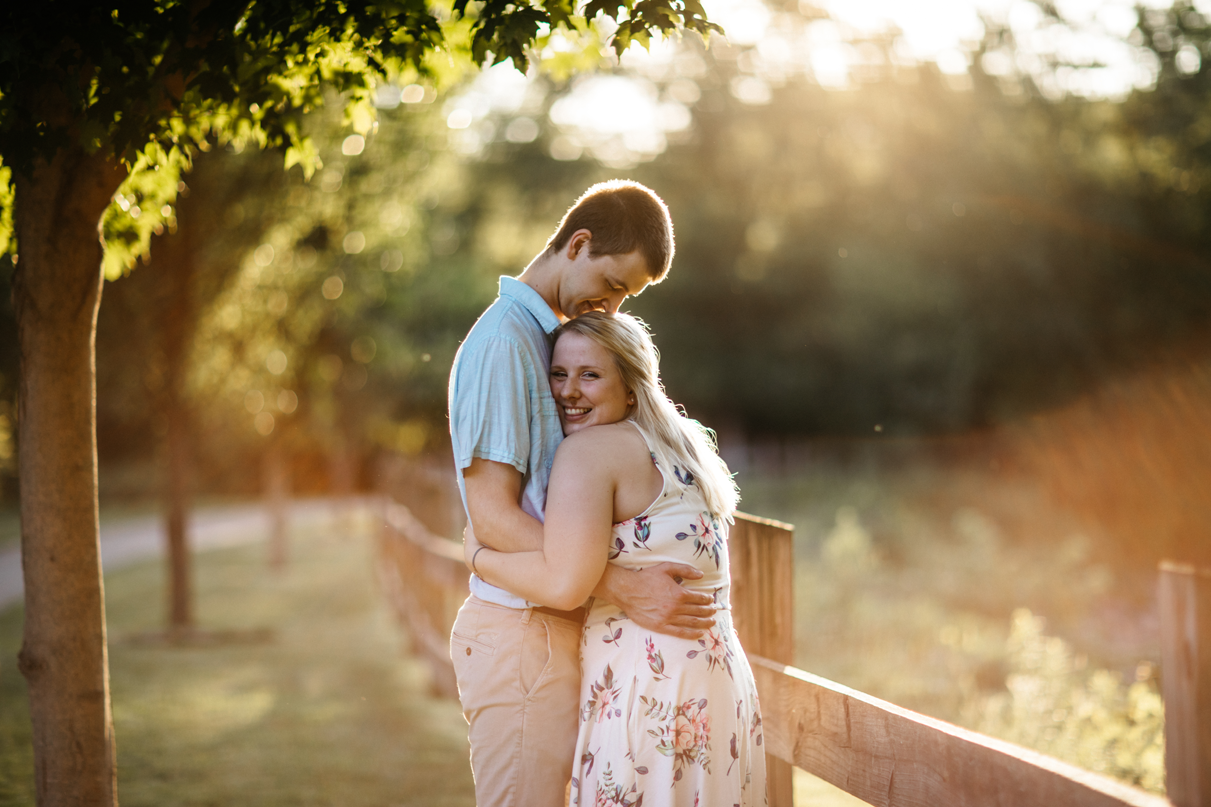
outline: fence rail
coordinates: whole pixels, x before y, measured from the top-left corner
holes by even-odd
[[[800,768],[870,804],[885,807],[1211,807],[1211,797],[1203,784],[1211,774],[1205,755],[1211,744],[1196,741],[1211,730],[1205,703],[1211,693],[1211,644],[1204,640],[1199,658],[1195,617],[1211,603],[1211,578],[1182,567],[1162,567],[1162,611],[1181,615],[1180,629],[1165,629],[1185,642],[1172,663],[1201,709],[1167,728],[1167,761],[1183,760],[1177,798],[1172,774],[1169,786],[1174,802],[1030,750],[933,719],[793,667],[793,547],[791,526],[739,513],[729,539],[734,624],[754,669],[763,713],[771,807],[793,806],[792,766]],[[417,652],[429,663],[437,692],[457,696],[447,639],[459,606],[467,595],[467,575],[460,544],[433,534],[407,507],[388,502],[380,546],[380,577],[398,615],[413,635]]]

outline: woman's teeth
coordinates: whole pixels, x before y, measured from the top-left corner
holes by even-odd
[[[591,410],[588,408],[578,408],[564,407],[565,414],[574,416],[588,413]]]

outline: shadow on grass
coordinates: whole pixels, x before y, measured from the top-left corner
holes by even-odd
[[[118,747],[119,795],[124,807],[135,805],[474,805],[465,726],[456,702],[430,699],[424,667],[401,651],[401,634],[389,615],[374,580],[369,540],[301,530],[294,537],[291,566],[279,576],[269,572],[261,545],[213,552],[197,557],[198,625],[214,633],[264,631],[268,641],[197,646],[145,645],[136,639],[163,627],[165,599],[162,564],[152,561],[113,573],[106,579],[113,708]],[[33,805],[32,759],[25,689],[15,664],[21,633],[21,609],[12,607],[0,615],[0,804]]]

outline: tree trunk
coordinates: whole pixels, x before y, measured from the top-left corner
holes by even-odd
[[[196,267],[193,240],[183,231],[158,240],[159,254],[154,281],[158,290],[159,337],[163,352],[165,382],[159,396],[159,404],[166,426],[164,447],[165,473],[165,507],[169,588],[169,634],[186,634],[194,628],[191,556],[188,538],[189,485],[192,444],[191,432],[192,412],[185,391],[189,343],[196,329],[193,296]]]
[[[270,519],[270,540],[269,555],[271,568],[278,571],[284,570],[288,561],[288,524],[287,509],[290,492],[289,466],[287,462],[282,438],[274,435],[263,457],[263,490]]]
[[[187,522],[189,503],[188,481],[190,460],[189,431],[189,413],[178,389],[172,388],[167,392],[166,475],[166,518],[170,588],[169,592],[170,634],[187,633],[194,627],[191,562]]]
[[[74,147],[61,149],[49,163],[38,159],[31,174],[16,174],[16,226],[20,255],[12,292],[20,349],[19,446],[21,541],[25,591],[25,623],[19,667],[28,682],[38,805],[117,805],[115,751],[110,703],[103,587],[99,551],[95,417],[95,326],[102,284],[98,220],[125,174],[118,164]]]
[[[352,526],[351,497],[354,491],[355,459],[344,425],[337,425],[333,444],[329,457],[330,489],[333,495],[333,515],[337,533],[345,539],[349,536]]]

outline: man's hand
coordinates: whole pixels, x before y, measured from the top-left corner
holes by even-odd
[[[689,565],[668,562],[635,572],[609,563],[593,594],[618,606],[640,627],[660,633],[687,639],[698,639],[715,624],[713,596],[691,591],[680,585],[681,579],[699,579],[703,573]]]

